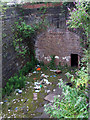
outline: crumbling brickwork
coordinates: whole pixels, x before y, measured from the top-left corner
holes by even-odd
[[[56,64],[58,65],[60,61],[61,63],[61,65],[66,65],[64,64],[71,65],[71,54],[78,54],[79,58],[81,56],[82,50],[80,44],[80,37],[76,34],[72,32],[71,32],[67,29],[51,29],[37,37],[37,40],[35,45],[36,49],[36,56],[39,61],[44,61],[45,63],[49,62],[49,58],[51,58],[48,56],[54,55],[59,57],[56,57]]]

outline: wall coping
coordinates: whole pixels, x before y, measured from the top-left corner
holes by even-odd
[[[25,3],[27,4],[22,5],[22,8],[27,9],[31,9],[44,7],[53,7],[62,6],[62,2],[58,3],[54,3],[56,4],[50,3],[46,3],[48,4],[43,3],[39,4],[35,4],[31,5],[30,3]]]

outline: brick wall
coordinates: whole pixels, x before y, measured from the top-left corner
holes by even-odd
[[[66,64],[70,66],[71,64],[71,60],[70,62],[71,56],[71,54],[78,54],[79,57],[83,56],[82,55],[82,48],[80,46],[80,37],[75,33],[71,32],[67,29],[62,29],[59,28],[55,29],[47,30],[47,32],[46,32],[41,35],[37,37],[37,41],[35,45],[36,49],[36,56],[39,61],[44,61],[45,63],[49,62],[49,56],[53,55],[58,56],[59,56],[59,59],[56,59],[56,64],[58,65],[60,61],[61,63],[61,65],[65,65]]]
[[[14,48],[13,43],[13,36],[12,27],[16,24],[14,24],[16,20],[17,22],[20,17],[23,17],[26,23],[27,24],[34,25],[32,24],[37,23],[42,20],[41,19],[42,11],[41,12],[37,9],[25,9],[18,7],[9,7],[4,14],[3,16],[2,14],[2,37],[3,35],[2,44],[2,80],[3,86],[4,86],[7,80],[16,73],[25,65],[27,61],[30,61],[30,59],[26,58],[24,59],[20,57],[17,58],[17,53]],[[49,8],[47,8],[46,15],[46,20],[49,21],[49,22],[52,27],[56,27],[56,21],[57,21],[55,17],[57,17],[57,16],[60,12],[60,7],[51,8],[53,7]],[[37,39],[34,39],[34,43],[36,40]]]
[[[65,31],[66,27],[65,23],[66,21],[66,15],[67,11],[63,12],[60,6],[56,7],[51,7],[46,9],[46,14],[45,12],[46,19],[49,23],[50,25],[47,30],[47,31],[42,33],[38,35],[36,39],[34,39],[36,52],[36,57],[40,60],[45,60],[43,61],[47,62],[47,57],[49,58],[50,55],[56,55],[60,57],[60,59],[57,60],[57,65],[60,60],[62,63],[68,63],[68,65],[70,65],[70,61],[68,61],[68,62],[61,58],[64,57],[69,56],[70,56],[71,53],[76,53],[81,55],[81,51],[79,43],[79,36],[74,33],[67,31]],[[2,34],[6,34],[7,35],[3,37],[2,42],[2,68],[3,86],[4,86],[6,81],[12,76],[16,73],[23,67],[26,62],[30,60],[30,59],[27,58],[23,59],[21,57],[17,58],[17,52],[15,52],[15,50],[13,46],[13,35],[11,27],[14,26],[14,22],[19,20],[18,19],[21,17],[23,17],[26,23],[27,24],[34,25],[32,24],[37,23],[42,20],[41,19],[42,11],[40,13],[39,9],[28,9],[12,7],[9,7],[6,12],[5,14],[6,15],[2,17]],[[69,57],[67,58],[70,59]],[[58,27],[60,28],[57,28]]]

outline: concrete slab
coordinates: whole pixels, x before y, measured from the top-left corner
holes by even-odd
[[[45,97],[44,100],[46,100],[50,102],[54,102],[54,98],[56,95],[52,93],[51,93]]]
[[[40,107],[36,109],[35,112],[43,113],[44,109],[44,107]]]
[[[62,88],[57,87],[53,93],[55,95],[60,95],[61,97],[62,93]]]

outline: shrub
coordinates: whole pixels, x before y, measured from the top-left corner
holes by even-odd
[[[11,77],[6,84],[5,88],[3,90],[3,95],[7,94],[8,95],[16,89],[18,89],[25,88],[25,84],[26,76],[25,76],[29,71],[33,69],[38,62],[37,59],[36,59],[33,57],[32,57],[30,62],[27,62],[25,66],[20,70],[18,76],[16,73],[15,76]]]
[[[26,88],[25,87],[25,83],[26,77],[22,75],[23,76],[18,77],[20,76],[16,75],[15,76],[10,78],[6,84],[5,89],[4,87],[3,92],[4,96],[5,94],[9,95],[10,93],[16,89]]]
[[[60,81],[59,85],[61,85],[62,89],[63,93],[62,91],[62,96],[58,97],[60,96],[54,98],[54,102],[51,107],[49,104],[45,105],[45,107],[44,111],[49,114],[50,114],[51,117],[56,118],[88,118],[88,112],[87,108],[88,104],[86,102],[86,95],[79,90],[75,88],[70,88],[72,87],[66,86],[63,82],[61,78]],[[60,98],[64,97],[63,98],[63,99]]]
[[[56,65],[55,64],[55,55],[52,55],[51,58],[51,60],[49,64],[50,69],[55,69]]]
[[[37,59],[35,59],[32,55],[31,60],[31,61],[26,63],[26,64],[19,72],[20,75],[25,75],[35,67],[35,65],[39,63]]]

